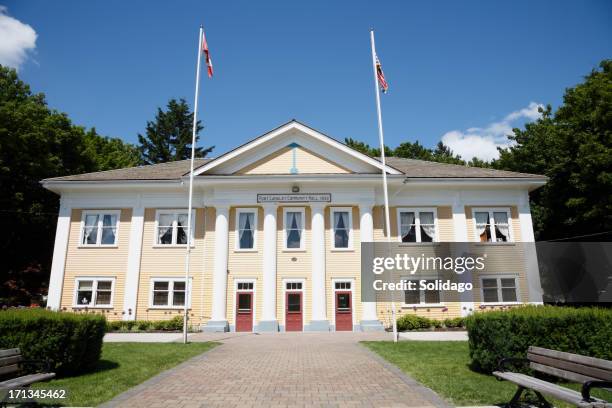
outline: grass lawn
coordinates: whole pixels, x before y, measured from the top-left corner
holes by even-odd
[[[68,398],[64,400],[57,400],[58,404],[73,406],[94,406],[109,400],[113,397],[141,383],[159,373],[173,367],[186,360],[202,353],[216,346],[219,343],[206,342],[204,343],[190,343],[186,345],[179,343],[104,343],[101,358],[96,368],[91,371],[78,376],[55,379],[45,383],[38,383],[32,388],[53,389],[62,388],[67,389]],[[45,399],[45,403],[52,402]]]
[[[376,342],[363,342],[363,344],[390,362],[394,364],[406,373],[434,391],[454,405],[494,405],[506,403],[510,400],[516,390],[516,386],[506,381],[499,381],[493,376],[475,372],[469,369],[470,360],[467,342],[459,341],[401,341],[397,343],[382,341]],[[571,405],[550,398],[549,401],[553,403],[558,407],[570,407]],[[603,392],[606,394],[592,394],[611,401],[612,393]],[[578,386],[571,383],[570,387],[579,390]]]

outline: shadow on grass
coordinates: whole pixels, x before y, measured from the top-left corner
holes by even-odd
[[[94,374],[102,372],[119,368],[120,364],[114,361],[102,359],[96,363],[94,367],[75,373],[63,375],[59,375],[55,378],[60,379],[67,379],[71,378],[80,377],[84,375]]]

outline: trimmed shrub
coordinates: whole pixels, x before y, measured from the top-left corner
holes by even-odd
[[[146,320],[124,321],[115,321],[107,322],[106,326],[108,332],[122,331],[120,332],[130,331],[134,331],[138,332],[143,331],[179,331],[183,329],[183,316],[178,315],[169,320],[150,321]]]
[[[19,347],[25,360],[49,360],[53,371],[59,374],[74,374],[93,367],[99,361],[106,324],[105,316],[93,314],[81,314],[62,312],[54,312],[43,309],[11,309],[4,311],[0,311],[0,349],[13,348]]]
[[[460,328],[465,327],[465,318],[461,317],[457,317],[455,318],[448,318],[443,321],[445,327],[448,328]]]
[[[397,319],[397,327],[398,331],[415,330],[422,329],[426,329],[434,326],[434,321],[430,319],[416,315],[409,314],[405,314]]]
[[[507,357],[525,358],[528,346],[536,346],[594,357],[612,360],[612,348],[609,343],[612,336],[612,310],[597,308],[577,308],[546,306],[526,306],[504,311],[494,311],[477,313],[467,318],[466,323],[469,339],[469,348],[473,368],[487,373],[495,370],[500,359]]]

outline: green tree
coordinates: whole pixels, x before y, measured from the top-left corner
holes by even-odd
[[[131,144],[125,142],[118,138],[103,137],[96,132],[95,128],[93,128],[84,133],[83,140],[85,148],[85,153],[89,158],[93,160],[96,171],[100,171],[120,168],[138,166],[141,162],[140,157],[140,153],[137,147]]]
[[[447,146],[441,141],[439,141],[436,146],[432,153],[432,157],[433,161],[452,164],[465,165],[465,161],[461,157],[461,156],[456,154]]]
[[[531,194],[531,199],[537,237],[541,239],[561,238],[612,231],[612,60],[605,60],[600,63],[600,69],[592,71],[581,84],[566,90],[562,104],[554,114],[550,106],[541,110],[542,118],[535,122],[526,125],[524,130],[516,129],[510,138],[516,142],[511,148],[500,150],[500,158],[492,164],[497,168],[547,175],[550,179],[545,186]]]
[[[193,119],[193,115],[185,99],[171,99],[168,103],[165,111],[159,107],[154,121],[148,121],[146,127],[146,136],[138,135],[140,145],[139,149],[142,162],[146,164],[150,164],[188,159],[191,157],[191,150]],[[208,148],[196,147],[195,156],[201,158],[205,157],[215,148],[213,146]],[[198,119],[196,130],[196,143],[199,138],[198,134],[204,128]]]

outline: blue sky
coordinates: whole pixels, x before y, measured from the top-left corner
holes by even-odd
[[[375,27],[377,47],[391,90],[382,97],[386,143],[393,146],[410,139],[432,147],[442,138],[461,154],[490,158],[492,147],[507,143],[504,135],[514,126],[537,117],[537,104],[559,105],[565,88],[574,85],[603,59],[612,57],[612,1],[427,1],[415,2],[345,1],[212,2],[196,1],[67,1],[21,0],[0,2],[6,8],[0,15],[16,27],[0,50],[0,59],[18,66],[21,77],[48,98],[49,105],[68,114],[76,124],[96,127],[99,133],[135,142],[157,109],[173,97],[193,102],[198,24],[204,23],[215,68],[214,80],[202,79],[200,117],[205,125],[200,145],[216,145],[215,156],[294,117],[336,138],[352,137],[377,145],[376,121],[368,28]],[[21,55],[7,55],[10,41]]]

